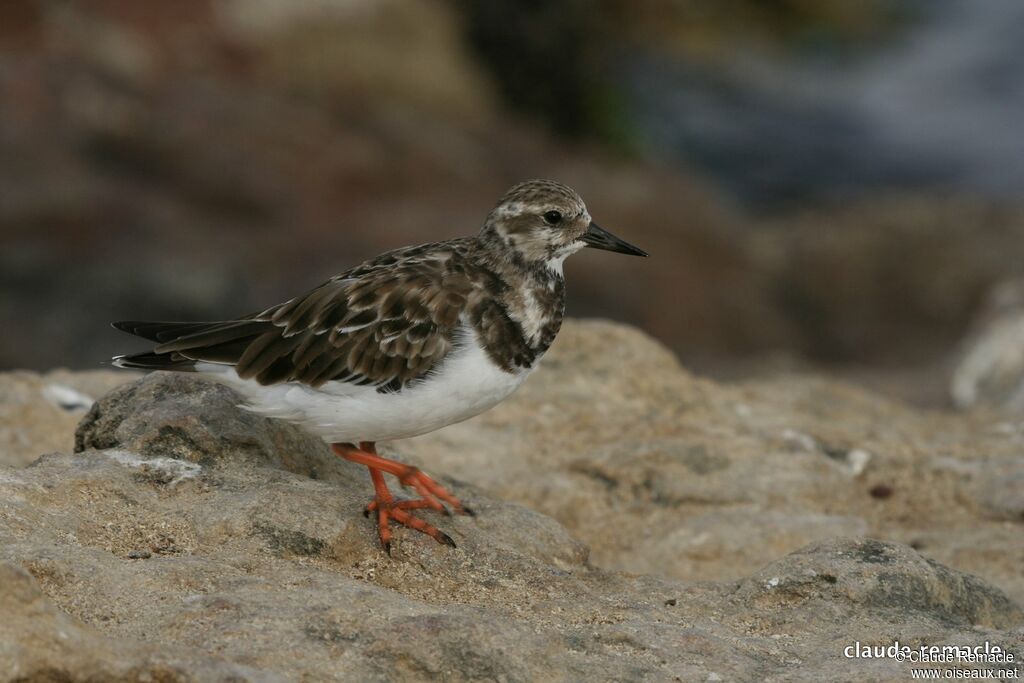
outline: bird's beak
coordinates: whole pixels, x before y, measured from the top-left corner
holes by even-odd
[[[587,245],[585,246],[631,255],[647,257],[648,253],[630,244],[605,230],[595,223],[591,222],[587,230],[580,239]]]

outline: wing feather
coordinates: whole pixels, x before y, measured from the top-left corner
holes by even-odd
[[[152,352],[133,356],[142,367],[173,366],[174,370],[198,361],[232,364],[240,376],[266,384],[294,381],[317,387],[331,380],[364,385],[376,385],[382,390],[395,391],[429,373],[451,352],[473,288],[458,239],[433,252],[426,245],[391,252],[328,281],[311,291],[260,313],[235,320],[204,323],[153,323],[133,321],[114,324],[118,328],[158,342]]]

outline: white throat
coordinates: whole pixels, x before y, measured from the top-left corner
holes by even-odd
[[[563,276],[563,265],[565,260],[569,254],[561,254],[563,255],[556,256],[550,259],[546,263],[548,268],[553,272],[560,276]]]
[[[559,253],[546,261],[548,268],[559,276],[563,276],[563,265],[566,258],[582,249],[587,245],[580,241],[575,241],[562,249]]]

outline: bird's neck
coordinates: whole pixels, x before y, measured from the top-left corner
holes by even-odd
[[[553,278],[563,279],[563,264],[565,256],[553,258],[547,254],[540,258],[531,258],[526,252],[513,246],[500,234],[496,228],[489,224],[479,233],[478,240],[484,257],[492,269],[501,273],[525,278],[532,283],[546,286],[550,284]]]
[[[492,290],[493,300],[500,310],[500,323],[490,330],[478,330],[486,338],[501,331],[503,343],[487,350],[500,366],[511,371],[532,368],[553,341],[560,327],[564,313],[565,297],[565,283],[561,272],[553,269],[544,261],[530,261],[514,250],[508,248],[497,234],[488,235],[486,230],[480,237],[479,261],[494,275],[496,285]]]

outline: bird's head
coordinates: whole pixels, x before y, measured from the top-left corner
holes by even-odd
[[[560,274],[564,259],[584,247],[591,247],[633,255],[648,256],[645,252],[606,231],[593,222],[581,197],[572,189],[558,182],[547,180],[529,180],[513,186],[490,213],[484,226],[484,232],[496,237],[503,247],[517,252],[527,262],[546,264]]]

